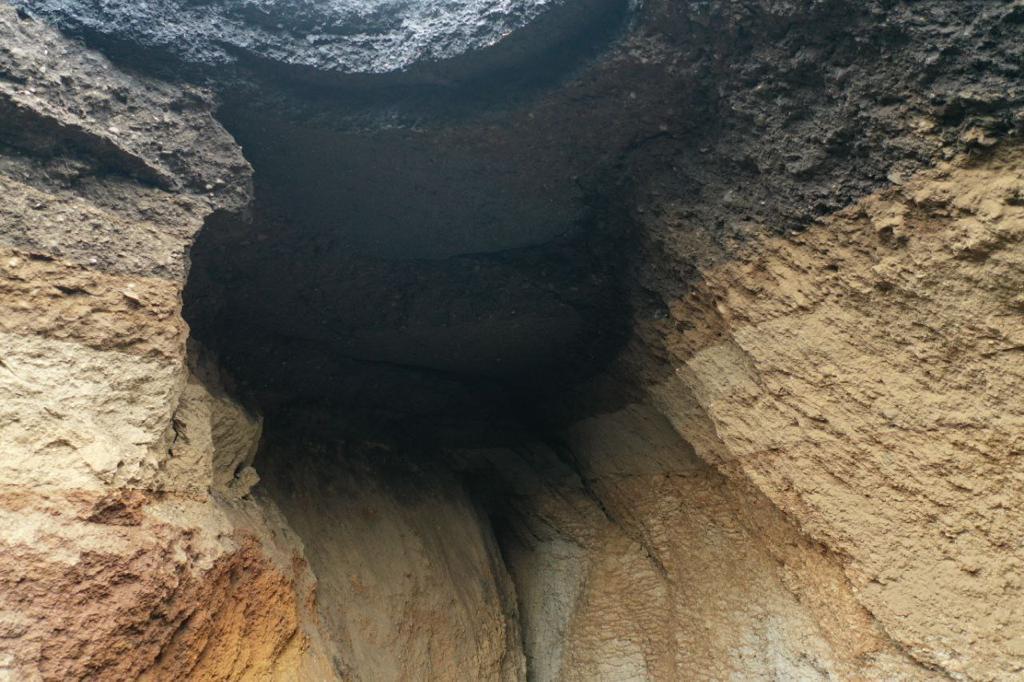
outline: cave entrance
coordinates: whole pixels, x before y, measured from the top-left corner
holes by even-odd
[[[613,357],[628,332],[629,313],[623,276],[628,250],[628,225],[595,172],[584,180],[573,151],[547,145],[550,129],[525,124],[528,114],[512,112],[503,134],[495,134],[492,122],[438,120],[428,127],[360,129],[239,110],[229,102],[221,114],[255,168],[255,198],[246,216],[219,214],[210,218],[193,247],[183,309],[194,338],[232,378],[238,399],[264,417],[263,439],[254,465],[262,480],[253,494],[278,506],[301,539],[318,584],[318,607],[342,676],[350,666],[393,680],[424,656],[435,666],[481,666],[463,659],[468,650],[500,646],[523,651],[516,590],[491,520],[519,529],[508,500],[576,475],[556,447],[539,407],[594,375]],[[387,652],[396,644],[377,639],[363,627],[367,621],[422,648],[398,663]],[[422,618],[444,620],[424,629],[400,607],[381,608],[381,599],[416,604]],[[472,648],[447,640],[454,628],[492,638],[501,631],[502,643],[481,640]]]
[[[265,150],[257,154],[254,203],[248,216],[216,214],[201,232],[193,248],[183,311],[194,336],[236,380],[242,399],[273,421],[274,415],[304,408],[341,414],[354,427],[414,434],[420,444],[452,438],[458,433],[509,433],[493,426],[515,420],[538,403],[597,372],[614,354],[627,333],[628,313],[622,275],[627,253],[624,225],[606,206],[591,204],[577,188],[562,197],[533,197],[534,186],[508,187],[504,176],[529,177],[544,160],[523,161],[523,168],[491,167],[467,151],[462,162],[438,161],[436,145],[420,152],[403,150],[393,141],[376,150],[363,139],[326,134],[321,147],[338,147],[321,159],[322,197],[310,194],[311,158],[303,159],[305,178],[292,184],[284,179],[301,175],[279,165],[299,162]],[[365,158],[352,161],[356,146]],[[497,147],[516,146],[514,141],[500,141]],[[337,158],[350,160],[339,170]],[[446,145],[452,132],[442,133]]]

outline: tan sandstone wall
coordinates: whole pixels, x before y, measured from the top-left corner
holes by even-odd
[[[1018,146],[1010,146],[943,165],[871,196],[800,234],[759,240],[722,265],[704,267],[701,280],[686,297],[671,303],[671,316],[647,337],[665,341],[667,365],[647,367],[658,407],[704,459],[732,478],[760,491],[842,570],[856,599],[896,644],[927,669],[959,679],[1009,679],[1024,670],[1024,613],[1021,609],[1021,500],[1024,406],[1021,396],[1024,338],[1024,158]]]
[[[1023,403],[1018,394],[1024,368],[1017,358],[1024,346],[1024,154],[1009,146],[981,151],[897,183],[800,234],[761,238],[702,268],[699,281],[685,297],[672,302],[669,319],[641,323],[641,337],[607,376],[571,395],[558,411],[569,424],[560,443],[486,455],[520,500],[504,545],[519,597],[529,668],[536,679],[1010,679],[1020,673],[1024,617],[1019,608],[1021,443]],[[699,253],[700,235],[687,233],[688,247]]]
[[[302,539],[308,561],[317,578],[317,609],[343,679],[370,680],[522,680],[525,669],[514,590],[488,523],[457,478],[428,461],[415,465],[401,447],[389,440],[370,442],[338,434],[324,439],[324,423],[336,424],[337,416],[295,416],[285,432],[269,432],[255,464],[264,477],[263,490],[279,506],[290,526]]]
[[[819,679],[930,679],[934,676],[907,657],[856,599],[843,572],[824,547],[808,539],[754,487],[729,479],[707,464],[652,405],[610,377],[588,386],[567,402],[567,410],[588,415],[571,421],[560,444],[540,444],[511,451],[474,452],[469,461],[485,462],[512,487],[515,503],[502,535],[504,554],[514,578],[530,674],[536,680]],[[611,396],[611,400],[593,402],[594,395]]]
[[[258,422],[189,372],[186,359],[186,328],[179,314],[187,248],[208,215],[217,210],[239,210],[248,199],[250,169],[229,135],[212,119],[208,96],[120,72],[105,59],[0,6],[0,296],[0,678],[16,680],[231,679],[311,679],[327,669],[309,627],[312,580],[301,559],[301,547],[269,508],[242,497],[251,474],[237,463],[258,439]]]

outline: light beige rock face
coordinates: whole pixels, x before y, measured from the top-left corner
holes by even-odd
[[[719,265],[706,265],[688,296],[672,303],[669,320],[640,325],[641,339],[604,378],[565,400],[568,426],[555,453],[544,447],[487,457],[519,499],[503,547],[517,587],[530,672],[537,679],[1009,679],[1019,674],[1024,615],[1019,612],[1019,458],[1023,405],[1016,393],[1024,378],[1016,358],[1024,338],[1024,183],[1024,153],[1014,146],[937,167],[862,201],[801,234],[756,240]]]
[[[659,408],[702,457],[731,478],[758,490],[842,568],[855,598],[897,645],[928,670],[965,680],[1009,679],[1024,671],[1024,613],[1021,609],[1021,500],[1024,405],[1020,397],[1024,366],[1019,360],[1024,343],[1024,153],[1012,145],[995,153],[942,166],[864,200],[799,235],[761,240],[721,266],[705,268],[693,292],[671,305],[671,319],[650,334],[665,340],[668,361],[647,375]]]
[[[1,134],[6,146],[0,160],[0,182],[5,198],[0,221],[0,331],[3,335],[4,420],[5,476],[9,483],[97,488],[113,484],[152,487],[166,454],[172,415],[185,381],[185,326],[179,314],[187,248],[208,215],[217,210],[238,210],[245,204],[251,171],[228,134],[213,120],[204,95],[118,72],[110,63],[31,20],[19,19],[12,8],[0,7],[0,31],[5,39],[0,59],[6,78],[0,82]],[[229,177],[216,188],[207,176]]]
[[[485,461],[512,485],[516,509],[504,523],[501,543],[516,586],[531,680],[813,679],[928,679],[933,676],[900,651],[854,596],[840,567],[816,544],[804,537],[757,489],[730,481],[701,459],[654,407],[637,396],[629,400],[582,408],[588,416],[571,422],[561,446],[536,446],[514,452],[475,453],[470,461]],[[571,400],[575,410],[595,395],[628,396],[614,379],[594,383]]]
[[[269,435],[256,462],[264,481],[260,488],[274,500],[304,544],[305,553],[318,580],[317,605],[324,630],[329,633],[336,670],[346,680],[521,680],[525,669],[513,587],[487,521],[456,477],[433,466],[416,466],[390,444],[337,438],[317,438],[323,427],[310,420],[308,428]],[[299,417],[292,426],[308,421]]]

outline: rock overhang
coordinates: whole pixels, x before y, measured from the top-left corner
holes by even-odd
[[[242,216],[223,215],[209,224],[192,253],[193,273],[185,310],[196,337],[231,356],[224,360],[253,385],[270,387],[291,397],[373,402],[360,386],[426,385],[514,379],[533,384],[567,361],[582,365],[594,338],[615,335],[593,327],[607,310],[599,326],[618,331],[621,307],[611,262],[619,255],[593,254],[587,176],[600,165],[600,143],[562,143],[561,134],[573,123],[562,112],[535,118],[534,111],[560,81],[604,47],[631,7],[625,0],[487,0],[456,2],[184,2],[114,3],[25,0],[20,6],[97,46],[132,69],[200,82],[218,93],[217,118],[232,133],[255,170],[255,197]]]
[[[323,82],[352,82],[354,78],[402,75],[405,82],[448,82],[503,68],[515,68],[552,51],[562,50],[577,37],[621,19],[632,4],[632,0],[311,0],[218,0],[210,3],[191,0],[152,0],[144,3],[91,0],[17,0],[17,6],[95,42],[153,50],[188,65],[215,70],[226,65],[255,61]]]

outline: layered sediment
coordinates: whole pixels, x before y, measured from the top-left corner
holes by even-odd
[[[0,11],[0,450],[0,675],[12,679],[361,679],[365,680],[1012,679],[1024,670],[1019,546],[1024,320],[1023,9],[1019,2],[515,2],[433,3],[153,2],[138,6],[23,0]]]

